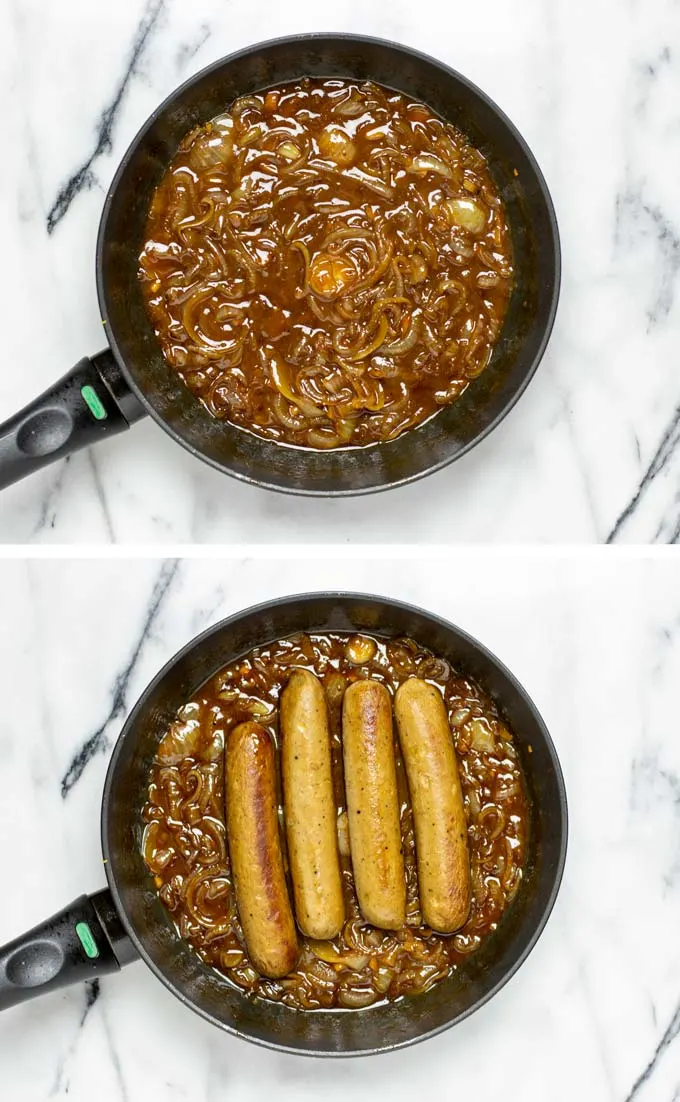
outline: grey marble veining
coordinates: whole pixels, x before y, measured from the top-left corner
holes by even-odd
[[[680,1082],[680,742],[677,737],[677,687],[680,680],[680,577],[674,557],[634,558],[608,548],[587,557],[506,552],[501,563],[489,553],[461,549],[454,559],[374,561],[40,561],[0,563],[0,602],[5,630],[0,636],[0,677],[4,706],[0,727],[0,876],[3,887],[0,944],[81,894],[104,886],[98,823],[103,779],[114,741],[138,696],[163,664],[196,633],[239,608],[286,593],[341,588],[394,595],[437,612],[469,630],[504,661],[532,695],[553,736],[563,766],[570,806],[570,843],[564,882],[553,916],[533,953],[510,983],[487,1006],[448,1033],[401,1053],[340,1063],[277,1055],[223,1035],[182,1007],[139,962],[88,986],[67,989],[0,1014],[1,1095],[12,1102],[89,1102],[93,1093],[105,1102],[142,1102],[158,1098],[188,1102],[255,1102],[274,1094],[284,1102],[390,1097],[393,1101],[514,1098],[527,1102],[673,1102]]]
[[[680,246],[680,131],[678,127],[680,10],[674,0],[598,0],[526,0],[520,5],[488,0],[483,9],[461,3],[339,0],[329,11],[310,0],[274,4],[265,0],[122,0],[114,5],[8,0],[0,11],[4,148],[13,150],[0,175],[4,260],[2,268],[3,370],[0,374],[0,416],[9,415],[81,357],[103,346],[93,276],[94,244],[104,193],[127,143],[158,102],[186,77],[231,50],[273,35],[331,28],[371,33],[402,41],[442,58],[477,82],[505,109],[529,141],[546,175],[556,203],[564,250],[563,292],[555,333],[539,373],[513,413],[483,444],[450,468],[413,486],[368,499],[324,502],[285,498],[228,480],[187,455],[149,421],[136,425],[130,433],[63,462],[2,493],[0,538],[6,542],[248,542],[370,542],[402,540],[460,542],[673,542],[680,533],[677,444]]]

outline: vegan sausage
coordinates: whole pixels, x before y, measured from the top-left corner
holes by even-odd
[[[303,934],[316,939],[328,939],[337,935],[343,926],[345,915],[337,832],[337,814],[333,788],[330,736],[325,691],[317,677],[307,670],[295,669],[281,697],[281,751],[285,822],[297,922]]]
[[[406,889],[402,848],[390,695],[384,685],[378,681],[360,680],[350,685],[345,694],[343,704],[343,751],[351,856],[358,902],[364,918],[378,928],[399,929],[405,922]]]
[[[238,912],[249,954],[256,969],[268,978],[280,978],[294,969],[299,953],[296,929],[289,898],[284,869],[277,811],[275,748],[270,734],[256,722],[245,722],[233,728],[226,740],[225,767],[226,827]]]
[[[443,699],[439,691],[424,680],[412,678],[400,685],[395,698],[395,713],[413,809],[420,904],[424,922],[439,933],[452,933],[463,925],[469,913],[471,898],[470,865],[464,804],[452,735]]]

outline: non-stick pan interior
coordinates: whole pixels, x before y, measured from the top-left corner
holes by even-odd
[[[214,65],[184,85],[159,110],[135,139],[119,170],[106,203],[100,230],[97,273],[102,316],[107,322],[109,339],[132,383],[158,421],[189,450],[236,477],[281,490],[313,494],[361,493],[402,483],[444,465],[483,436],[512,405],[532,376],[550,332],[556,306],[559,278],[559,247],[553,210],[538,168],[520,136],[487,98],[460,76],[429,58],[391,43],[340,35],[293,37],[255,46]],[[307,75],[372,79],[422,101],[462,129],[485,154],[505,202],[511,227],[517,278],[504,327],[489,368],[468,389],[462,399],[393,442],[362,448],[316,451],[272,443],[209,416],[165,362],[148,319],[137,279],[137,258],[144,240],[144,227],[151,196],[184,134],[190,129],[224,111],[237,96]]]
[[[513,677],[487,652],[458,629],[422,611],[381,598],[350,595],[314,595],[287,599],[247,611],[213,628],[191,644],[159,675],[135,708],[116,746],[107,778],[102,815],[103,844],[111,890],[134,940],[147,962],[176,995],[214,1023],[268,1046],[309,1054],[352,1055],[400,1047],[444,1029],[479,1006],[508,978],[532,947],[552,906],[561,877],[566,843],[566,805],[561,775],[550,739],[537,711]],[[495,698],[516,736],[532,805],[532,838],[526,871],[520,891],[497,931],[459,972],[425,995],[359,1011],[297,1012],[284,1006],[248,998],[203,964],[178,935],[157,896],[140,852],[142,829],[140,810],[145,801],[149,767],[158,742],[177,708],[223,666],[255,646],[301,630],[367,631],[390,636],[407,634],[478,679]]]

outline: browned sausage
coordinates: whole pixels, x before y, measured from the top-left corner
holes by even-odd
[[[351,855],[356,891],[361,912],[367,921],[380,928],[396,929],[404,925],[406,890],[402,851],[390,695],[380,682],[361,680],[353,683],[346,691],[343,704],[343,750]]]
[[[227,736],[225,760],[226,820],[230,857],[239,915],[249,954],[256,969],[268,978],[280,978],[294,969],[298,958],[297,936],[285,878],[277,813],[275,749],[269,733],[256,722],[246,722],[235,727]]]
[[[450,933],[461,927],[469,914],[471,898],[470,865],[464,804],[452,736],[443,699],[435,687],[417,678],[411,678],[400,686],[395,696],[395,710],[401,747],[407,774],[414,819],[420,903],[424,922],[437,932]]]
[[[295,669],[281,697],[281,751],[285,820],[297,922],[303,933],[315,939],[328,939],[338,934],[344,922],[345,912],[339,856],[326,697],[323,687],[314,674],[306,670]]]

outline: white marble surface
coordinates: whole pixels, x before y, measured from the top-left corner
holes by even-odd
[[[5,630],[0,637],[0,686],[5,705],[0,723],[0,883],[0,944],[81,894],[104,885],[98,837],[99,802],[110,748],[136,698],[164,661],[197,632],[224,615],[271,596],[308,589],[345,588],[400,596],[448,616],[482,640],[507,663],[530,692],[551,730],[563,765],[570,800],[571,838],[563,887],[551,920],[531,957],[504,990],[477,1014],[447,1034],[394,1055],[339,1062],[280,1056],[225,1036],[183,1008],[139,962],[101,981],[97,998],[84,987],[72,988],[0,1014],[0,1096],[8,1102],[91,1102],[149,1102],[249,1102],[275,1096],[283,1102],[413,1099],[539,1102],[672,1102],[680,1097],[680,749],[677,733],[677,687],[680,682],[680,575],[675,557],[646,560],[610,550],[584,556],[505,554],[502,566],[487,553],[460,552],[454,561],[338,562],[199,561],[11,562],[0,563],[0,602]],[[96,752],[64,799],[61,783],[75,756],[93,736]]]
[[[403,41],[442,58],[481,85],[511,116],[528,140],[547,176],[558,211],[564,250],[563,294],[556,330],[542,367],[521,403],[504,424],[466,458],[424,482],[374,498],[334,501],[291,499],[229,481],[193,459],[150,422],[15,486],[2,495],[0,539],[6,542],[324,541],[590,542],[608,539],[670,542],[680,534],[678,344],[680,340],[680,199],[678,195],[680,71],[676,60],[680,7],[671,0],[521,0],[487,0],[483,6],[440,0],[337,0],[330,8],[311,0],[118,0],[114,5],[71,0],[6,0],[0,7],[0,93],[5,108],[0,124],[4,154],[0,185],[3,234],[1,416],[8,415],[102,342],[94,283],[94,243],[104,192],[129,141],[156,104],[189,74],[236,48],[278,34],[331,29],[371,33]],[[85,184],[68,203],[56,201],[75,177]]]

